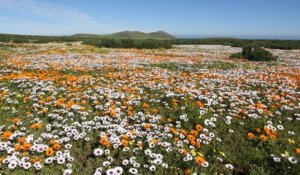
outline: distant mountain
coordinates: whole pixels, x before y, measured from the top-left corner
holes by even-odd
[[[77,34],[71,35],[71,37],[100,37],[104,35],[90,34],[86,34],[81,33]]]
[[[123,32],[119,32],[111,34],[104,35],[88,34],[76,34],[71,36],[74,37],[97,37],[120,38],[140,39],[146,39],[150,38],[155,39],[175,39],[175,37],[167,33],[168,32],[160,31],[150,33],[146,33],[138,31],[121,31]]]
[[[158,38],[165,38],[169,39],[173,39],[177,38],[164,31],[156,31],[158,32],[153,32],[148,34],[148,35]]]
[[[149,38],[158,39],[175,39],[175,37],[163,31],[159,31],[150,33],[146,33],[137,31],[124,31],[122,32],[115,33],[108,35],[108,36],[120,38],[124,38],[139,39],[145,39]]]

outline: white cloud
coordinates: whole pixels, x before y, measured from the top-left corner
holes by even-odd
[[[12,27],[23,29],[18,33],[46,34],[50,34],[54,35],[59,34],[69,34],[81,32],[96,33],[103,33],[113,31],[112,27],[101,23],[92,17],[76,9],[51,3],[39,2],[35,0],[0,0],[0,7],[12,10],[28,15],[33,15],[37,16],[42,19],[44,18],[47,19],[43,22],[39,20],[33,21],[25,18],[23,19],[19,19],[8,17],[11,19],[0,19],[0,32],[10,32],[4,30],[10,28],[14,31],[17,30]],[[51,23],[47,23],[45,22],[51,18]],[[33,26],[27,26],[31,24]],[[27,21],[25,23],[24,19]]]

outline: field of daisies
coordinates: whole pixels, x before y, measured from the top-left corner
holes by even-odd
[[[18,175],[34,174],[45,175],[54,174],[72,175],[83,175],[159,174],[198,175],[221,174],[284,174],[295,175],[300,173],[300,59],[281,59],[277,62],[252,62],[244,60],[230,60],[229,55],[241,49],[222,46],[181,46],[166,50],[108,49],[80,45],[76,46],[68,46],[64,44],[48,44],[34,45],[26,44],[24,45],[9,45],[0,49],[0,174]],[[283,53],[277,50],[273,52]]]

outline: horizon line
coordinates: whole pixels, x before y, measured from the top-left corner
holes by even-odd
[[[253,39],[264,40],[262,39],[271,40],[300,40],[300,35],[274,35],[254,34],[242,34],[238,35],[222,34],[174,34],[166,32],[167,33],[173,36],[177,39],[196,39],[215,38],[225,38],[244,39]],[[95,33],[87,33],[79,32],[81,33],[65,34],[54,35],[50,34],[29,34],[9,33],[0,33],[0,35],[16,35],[35,36],[43,36],[47,37],[48,36],[53,37],[57,37],[70,36],[78,34],[100,35],[107,35],[115,33],[119,33],[120,32],[106,33],[99,34]],[[146,32],[134,30],[123,30],[119,32],[131,31],[129,32],[136,32],[151,33],[153,32]],[[162,31],[164,30],[156,30],[158,31],[153,31],[155,32]]]

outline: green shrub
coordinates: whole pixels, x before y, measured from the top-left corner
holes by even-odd
[[[101,39],[96,39],[84,40],[82,44],[90,45],[98,47],[115,48],[129,48],[148,49],[154,49],[163,48],[167,49],[172,47],[172,46],[171,42],[166,40],[148,39],[125,39],[107,38],[103,38]]]
[[[110,38],[106,38],[102,39],[102,44],[104,47],[111,48],[120,48],[122,47],[122,43],[120,39]]]
[[[249,46],[244,46],[243,49],[242,54],[243,58],[247,59],[251,61],[273,61],[277,59],[268,51],[262,48],[255,45],[247,45]]]
[[[235,53],[231,55],[230,58],[231,59],[242,59],[243,57],[242,53]]]
[[[123,39],[121,40],[122,44],[122,47],[125,48],[134,48],[135,46],[135,41],[132,39]]]

